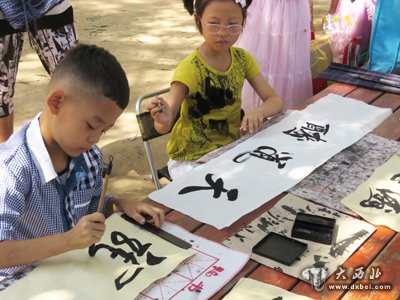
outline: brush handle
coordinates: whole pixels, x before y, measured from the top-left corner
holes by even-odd
[[[97,212],[102,212],[104,204],[105,197],[108,184],[109,176],[107,173],[103,181],[103,186],[101,194],[98,205],[97,210]]]

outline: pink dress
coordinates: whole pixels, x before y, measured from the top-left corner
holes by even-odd
[[[262,73],[276,92],[284,101],[285,109],[289,109],[301,103],[312,96],[312,80],[310,64],[310,11],[309,0],[254,0],[249,8],[244,30],[235,46],[242,47],[251,53],[259,65]],[[261,104],[261,99],[246,81],[242,93],[242,107],[247,113]]]

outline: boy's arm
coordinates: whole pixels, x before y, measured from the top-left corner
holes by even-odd
[[[21,265],[28,264],[72,250],[85,248],[99,241],[103,235],[105,230],[105,219],[103,214],[99,213],[95,213],[82,217],[79,221],[76,226],[67,232],[39,238],[27,240],[5,240],[0,243],[0,269],[12,267]]]
[[[158,97],[152,100],[150,104],[147,108],[151,114],[154,120],[154,126],[157,132],[161,134],[167,133],[172,127],[177,115],[179,112],[182,103],[186,96],[188,92],[188,87],[182,83],[175,80],[171,85],[169,93],[166,100],[161,97]]]

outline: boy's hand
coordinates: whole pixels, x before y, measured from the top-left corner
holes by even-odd
[[[261,108],[257,108],[247,113],[246,113],[242,121],[241,125],[240,130],[243,134],[248,133],[252,134],[258,131],[259,129],[262,125],[264,120],[264,116],[263,112]]]
[[[165,217],[164,212],[163,210],[146,203],[141,202],[137,202],[137,204],[135,208],[130,216],[135,219],[135,220],[141,224],[144,224],[146,220],[158,227],[160,227],[164,221]]]
[[[152,99],[150,103],[147,108],[147,109],[150,113],[153,119],[157,122],[164,125],[168,125],[170,123],[171,117],[171,111],[169,106],[165,99],[159,96],[154,99]]]
[[[72,244],[74,249],[80,249],[88,247],[93,244],[99,242],[103,235],[106,228],[104,214],[96,212],[92,214],[82,217],[78,222],[75,227],[70,230],[69,232]]]
[[[136,220],[138,223],[143,224],[147,221],[155,225],[155,226],[160,227],[164,221],[165,218],[164,211],[161,209],[144,202],[131,199],[114,198],[113,200],[116,206],[130,217]]]

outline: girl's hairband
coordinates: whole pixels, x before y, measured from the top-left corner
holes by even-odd
[[[236,2],[234,3],[240,4],[242,8],[245,8],[246,6],[246,0],[233,0]]]

